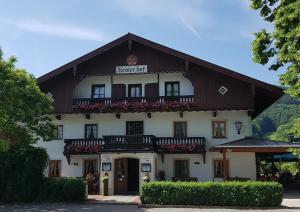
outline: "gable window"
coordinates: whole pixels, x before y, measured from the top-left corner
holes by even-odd
[[[103,84],[99,85],[92,85],[92,98],[105,98],[105,85]]]
[[[176,96],[180,96],[180,83],[178,82],[165,82],[165,96],[173,97]]]
[[[129,85],[128,86],[128,97],[141,97],[142,95],[142,85],[140,84],[131,84]]]
[[[56,139],[58,140],[62,140],[63,138],[63,125],[58,125],[57,128],[58,126],[57,131]]]
[[[223,178],[224,174],[224,171],[223,160],[219,159],[217,159],[213,161],[214,175],[215,178]],[[227,170],[228,168],[228,160],[226,160],[227,166]],[[228,171],[227,172],[228,174]]]
[[[213,138],[226,138],[226,121],[213,121],[212,124],[212,130]]]
[[[189,167],[188,160],[175,160],[174,162],[174,166],[175,170],[174,175],[175,178],[184,178],[189,177]]]
[[[48,172],[49,177],[60,177],[61,175],[61,160],[50,160],[49,163],[49,174]]]
[[[98,129],[96,128],[98,128],[97,124],[86,124],[85,127],[85,138],[97,138],[97,133]]]
[[[180,138],[187,137],[187,123],[185,122],[174,122],[174,137]]]

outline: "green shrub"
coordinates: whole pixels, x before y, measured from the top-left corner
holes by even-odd
[[[67,202],[75,201],[79,202],[85,200],[85,185],[83,180],[82,179],[70,178],[56,178],[58,179],[45,178],[44,181],[43,186],[40,193],[38,201],[41,201],[45,202],[49,201],[62,202],[62,201]]]
[[[247,182],[219,182],[221,183],[213,182],[156,182],[144,183],[142,187],[142,192],[141,201],[145,204],[162,204],[167,205],[171,204],[176,205],[203,205],[226,206],[242,206],[257,207],[276,206],[280,206],[283,196],[283,186],[274,182],[259,182],[249,181]]]
[[[44,202],[53,201],[83,201],[85,198],[85,187],[83,179],[67,178],[61,178],[57,179],[45,178],[42,176],[47,165],[48,155],[45,149],[34,147],[27,147],[20,149],[11,149],[6,152],[0,152],[0,202],[10,203],[11,202],[35,202],[40,201]]]
[[[5,152],[0,152],[0,202],[29,202],[33,201],[38,198],[39,191],[42,185],[43,181],[43,172],[46,167],[48,159],[48,155],[45,149],[41,148],[31,147],[30,146],[25,148],[15,149],[12,148]]]
[[[64,200],[67,201],[83,201],[85,198],[85,187],[84,182],[80,179],[73,178],[69,178],[65,183],[63,187],[63,192]]]

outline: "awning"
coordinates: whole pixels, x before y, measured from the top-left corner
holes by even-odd
[[[215,146],[210,148],[209,151],[216,152],[221,152],[225,150],[231,152],[229,151],[236,152],[261,152],[261,153],[265,152],[284,153],[288,153],[290,148],[300,148],[300,143],[286,142],[278,141],[274,141],[265,139],[250,137],[245,137],[245,138],[230,142],[218,145]]]

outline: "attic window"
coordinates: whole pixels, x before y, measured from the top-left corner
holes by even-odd
[[[225,86],[221,86],[218,90],[218,91],[221,95],[225,95],[226,94],[228,90]]]

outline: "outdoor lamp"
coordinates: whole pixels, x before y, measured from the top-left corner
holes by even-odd
[[[236,129],[238,134],[240,134],[240,133],[242,126],[242,122],[238,121],[235,122]]]

